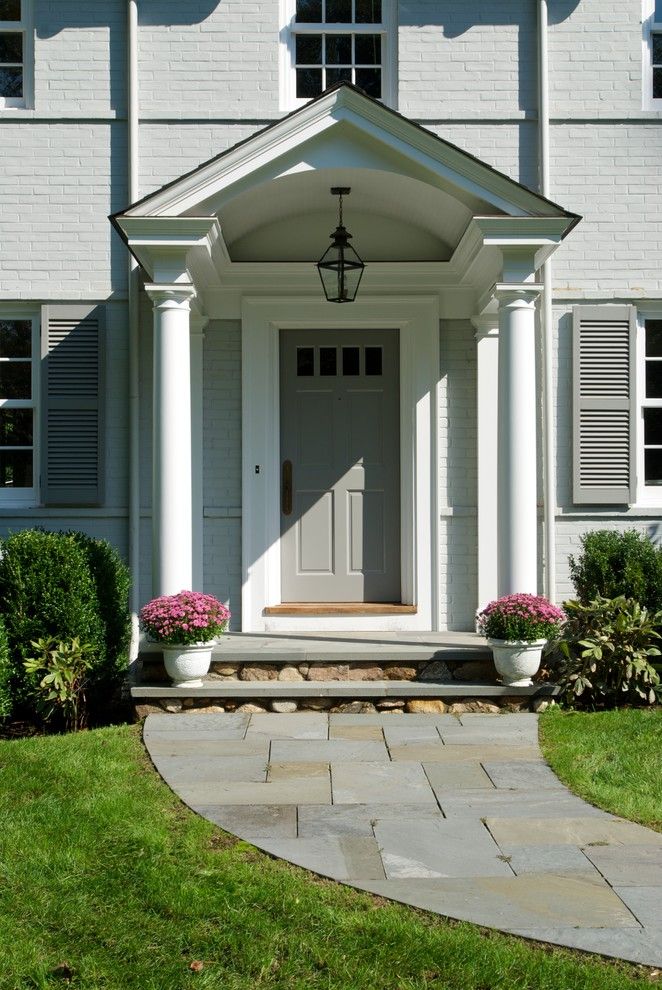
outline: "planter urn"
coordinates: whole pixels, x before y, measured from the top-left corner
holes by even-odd
[[[540,666],[543,648],[548,643],[546,639],[531,641],[513,641],[488,638],[487,642],[492,650],[495,666],[503,684],[510,687],[527,687],[532,685],[532,678],[537,672]]]
[[[166,672],[173,682],[173,687],[182,688],[196,688],[203,687],[202,677],[210,670],[213,642],[204,643],[163,645],[163,655]]]

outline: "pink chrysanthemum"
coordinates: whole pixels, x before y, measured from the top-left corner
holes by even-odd
[[[228,608],[211,595],[190,591],[183,591],[175,595],[163,596],[153,599],[140,610],[140,620],[144,630],[150,638],[167,645],[209,642],[221,634],[226,628],[231,614]]]

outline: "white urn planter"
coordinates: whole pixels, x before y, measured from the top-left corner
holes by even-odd
[[[204,686],[202,679],[210,670],[213,642],[185,644],[172,644],[162,647],[166,672],[173,682],[173,687],[182,688],[196,688]]]
[[[488,638],[487,642],[493,653],[495,666],[503,684],[510,687],[524,687],[532,685],[532,678],[537,672],[540,666],[543,648],[548,643],[546,639],[531,641],[515,641],[501,640]]]

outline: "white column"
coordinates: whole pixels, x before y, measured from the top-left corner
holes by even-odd
[[[536,323],[535,302],[541,287],[499,285],[496,292],[499,306],[497,511],[498,525],[498,596],[520,592],[537,593],[538,577],[537,488],[535,327]]]
[[[476,329],[477,383],[477,502],[478,560],[478,607],[482,608],[498,596],[498,538],[497,502],[495,495],[495,482],[498,472],[497,462],[498,384],[497,375],[499,342],[498,335],[498,314],[474,317],[472,321]]]
[[[184,284],[161,285],[152,284],[145,287],[154,305],[153,380],[152,580],[154,595],[173,594],[192,587],[192,467],[190,354],[190,302],[195,293],[193,286]]]
[[[192,472],[192,545],[193,575],[191,588],[198,591],[203,591],[204,579],[204,507],[203,484],[203,426],[204,422],[203,409],[204,366],[203,353],[205,335],[204,330],[208,322],[208,316],[191,316],[190,326],[191,334],[191,398]]]

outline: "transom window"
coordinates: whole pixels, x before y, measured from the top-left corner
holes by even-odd
[[[27,105],[30,85],[32,54],[32,39],[29,27],[29,9],[30,0],[0,0],[0,106],[13,107],[23,107]]]
[[[0,317],[0,502],[15,501],[25,502],[34,500],[36,489],[35,465],[37,368],[38,362],[37,333],[37,319],[30,317]]]
[[[370,377],[378,377],[383,375],[383,348],[379,346],[364,346],[349,345],[338,348],[334,346],[308,347],[297,347],[296,357],[297,363],[297,377],[313,377],[317,374],[322,377],[353,377],[363,375]]]
[[[289,5],[289,32],[288,43],[289,77],[286,81],[289,94],[286,98],[290,105],[297,105],[314,98],[338,82],[349,82],[364,90],[371,97],[392,103],[392,48],[394,32],[386,22],[392,16],[393,0],[285,0]]]

